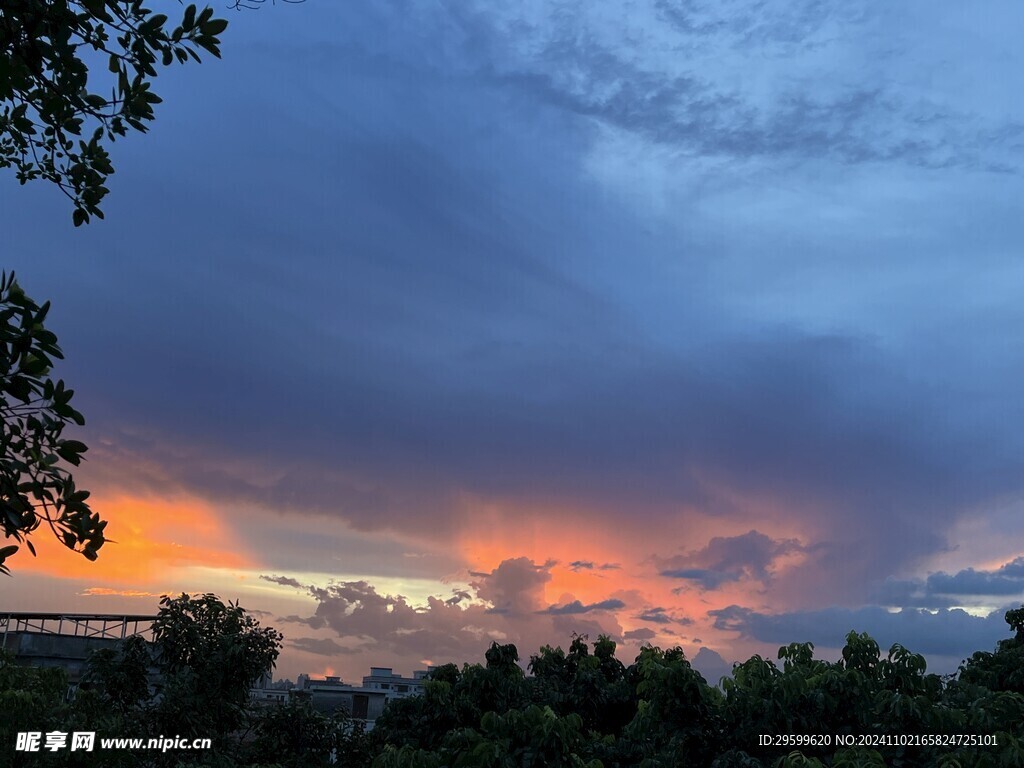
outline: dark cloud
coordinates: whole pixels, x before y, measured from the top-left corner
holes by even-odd
[[[993,571],[976,570],[970,567],[951,575],[943,572],[929,574],[925,584],[925,589],[929,594],[956,596],[970,595],[981,596],[995,596],[1024,595],[1024,557],[1020,557]]]
[[[446,605],[456,605],[464,601],[472,599],[472,595],[466,590],[453,590],[452,596],[445,600]]]
[[[331,638],[319,638],[303,637],[301,638],[289,638],[287,642],[289,646],[299,651],[325,656],[333,656],[359,653],[367,648],[351,648],[341,645]]]
[[[926,578],[912,579],[886,579],[872,595],[873,601],[881,605],[911,608],[915,607],[932,609],[947,608],[970,603],[972,599],[989,598],[1004,600],[1010,596],[1018,596],[1024,599],[1024,557],[1019,557],[993,570],[967,568],[952,574],[940,571],[929,574]]]
[[[582,561],[578,560],[569,563],[569,568],[575,572],[583,570],[587,570],[591,571],[596,570],[600,571],[617,570],[621,568],[621,565],[614,563],[596,563],[592,561]]]
[[[308,626],[314,629],[319,629],[325,626],[325,621],[321,618],[316,616],[308,617],[304,617],[294,614],[279,617],[275,620],[281,624],[300,624]]]
[[[330,87],[306,83],[326,106],[306,142],[290,140],[296,125],[251,118],[267,88],[237,73],[260,62],[260,72],[299,71],[324,51],[269,46],[257,56],[246,49],[209,74],[211,92],[229,91],[233,110],[200,162],[227,162],[213,146],[236,145],[238,157],[260,156],[266,146],[292,147],[297,157],[255,170],[232,167],[223,177],[260,193],[250,206],[226,209],[214,230],[169,232],[151,259],[141,260],[115,243],[137,242],[153,219],[127,195],[117,197],[105,233],[53,234],[44,251],[87,254],[69,266],[68,285],[91,285],[88,295],[56,287],[54,318],[64,317],[80,392],[89,399],[99,443],[109,438],[131,464],[157,463],[161,471],[119,480],[166,490],[177,485],[223,500],[338,517],[360,529],[409,528],[441,536],[463,523],[451,510],[461,490],[509,497],[524,493],[649,509],[688,504],[723,513],[737,513],[698,480],[707,471],[750,492],[817,500],[842,541],[870,539],[882,519],[899,528],[877,549],[852,545],[864,573],[935,550],[960,505],[1015,486],[1019,474],[990,428],[981,454],[975,438],[946,427],[949,403],[911,392],[898,361],[861,333],[821,334],[770,323],[733,335],[730,316],[702,299],[702,253],[677,260],[673,241],[651,240],[646,223],[579,182],[579,168],[592,142],[573,116],[582,112],[663,140],[699,142],[699,152],[770,152],[831,147],[852,157],[863,143],[841,133],[872,123],[885,97],[863,87],[831,102],[813,95],[772,101],[780,113],[762,121],[738,97],[715,92],[695,78],[668,78],[601,47],[553,36],[545,72],[487,77],[458,45],[439,59],[423,41],[439,31],[436,17],[416,31],[397,18],[394,47],[371,55],[364,42],[382,19],[352,9],[346,34],[361,45],[336,45]],[[637,242],[651,246],[641,258],[654,270],[665,256],[681,266],[680,327],[703,329],[695,347],[667,351],[647,339],[651,329],[634,322],[629,295],[594,289],[586,263],[621,270],[620,253]],[[579,62],[585,85],[577,95],[550,80],[565,62]],[[467,21],[487,55],[500,37],[479,14]],[[40,266],[25,270],[40,277],[56,267],[37,247],[24,244]],[[208,200],[183,198],[183,219],[199,220]],[[231,190],[215,176],[200,197],[231,199]],[[648,291],[640,269],[620,289]],[[736,575],[704,568],[706,585]],[[309,97],[282,88],[282,99],[308,103]],[[185,262],[160,255],[162,249],[195,255]],[[932,537],[910,536],[927,517]],[[134,360],[129,372],[116,365],[113,353]],[[175,179],[146,165],[145,179]],[[239,121],[254,128],[251,136],[232,133]],[[94,280],[90,272],[119,275],[117,281]],[[261,190],[295,190],[288,200]],[[821,23],[810,10],[800,29]],[[283,251],[302,269],[284,268]],[[124,184],[138,184],[127,163]],[[293,169],[321,168],[312,178]],[[193,135],[181,120],[181,142]]]
[[[718,685],[723,677],[730,676],[732,668],[719,653],[709,648],[702,646],[691,661],[691,665],[712,685]]]
[[[900,643],[914,652],[944,656],[966,658],[976,650],[991,650],[999,639],[1005,639],[1008,632],[1003,616],[1005,609],[994,611],[983,618],[974,616],[961,609],[945,609],[935,612],[908,608],[894,613],[874,606],[855,609],[835,607],[812,611],[766,614],[734,605],[722,609],[709,611],[716,629],[739,632],[744,637],[762,642],[783,645],[793,642],[811,642],[818,646],[836,648],[843,646],[848,631],[866,632],[875,639],[883,650],[895,643]]]
[[[742,572],[725,572],[706,569],[694,569],[672,569],[661,571],[661,575],[670,578],[692,580],[698,582],[703,589],[710,590],[716,588],[725,582],[739,580],[742,576]]]
[[[729,537],[713,537],[705,548],[671,558],[658,560],[661,575],[670,578],[695,581],[704,589],[713,590],[725,582],[736,581],[745,578],[766,582],[770,580],[770,569],[775,560],[788,554],[805,550],[796,540],[775,540],[752,529],[744,535]]]
[[[885,580],[872,594],[871,598],[874,603],[884,606],[936,609],[953,607],[956,603],[950,598],[928,593],[923,579],[890,579]]]
[[[687,617],[678,617],[674,615],[667,609],[663,607],[651,607],[632,617],[637,620],[665,625],[675,623],[686,625],[692,624],[693,620]]]
[[[260,575],[259,579],[283,586],[293,587],[299,589],[307,588],[294,578],[281,576],[276,576]]]
[[[801,546],[757,532],[717,539],[658,564],[688,587],[769,581],[779,556],[799,553],[809,561],[791,582],[791,602],[859,604],[885,590],[895,605],[945,608],[970,591],[1014,595],[1017,570],[963,571],[905,583],[883,582],[946,547],[954,522],[1021,491],[1020,311],[1009,287],[1019,285],[1021,117],[1013,71],[1019,45],[980,16],[985,33],[962,36],[946,10],[822,2],[713,4],[662,0],[643,35],[599,18],[607,5],[524,20],[519,11],[471,4],[307,4],[287,35],[239,18],[223,61],[161,86],[166,102],[151,136],[119,147],[106,221],[81,232],[60,224],[64,201],[32,189],[4,194],[5,252],[31,295],[54,300],[49,320],[68,356],[58,373],[75,386],[92,459],[83,472],[111,493],[195,494],[213,502],[264,570],[337,569],[336,555],[363,577],[316,594],[321,610],[305,622],[378,637],[388,648],[465,650],[493,634],[571,629],[580,616],[543,614],[550,566],[511,561],[474,575],[479,606],[456,593],[423,610],[370,586],[384,572],[438,576],[466,565],[402,557],[408,543],[369,546],[352,532],[377,532],[445,547],[477,522],[467,498],[504,501],[522,524],[537,500],[586,510],[585,525],[646,532],[691,511],[728,524],[808,532]]]
[[[624,632],[623,637],[627,640],[631,640],[643,642],[648,641],[657,636],[657,633],[650,629],[645,627],[644,627]]]
[[[575,600],[560,606],[553,605],[539,612],[542,613],[556,615],[569,615],[582,614],[597,611],[611,611],[620,609],[625,607],[625,603],[618,599],[609,599],[585,605],[580,600]]]

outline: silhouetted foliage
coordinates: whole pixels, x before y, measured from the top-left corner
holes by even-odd
[[[155,660],[161,672],[159,715],[168,728],[168,733],[202,736],[211,729],[220,733],[229,732],[243,725],[250,698],[250,689],[259,678],[273,668],[280,651],[282,636],[272,628],[264,627],[236,603],[223,603],[215,595],[209,594],[194,598],[184,594],[177,598],[164,597],[154,627]]]
[[[219,57],[219,35],[227,28],[227,21],[214,17],[213,9],[189,5],[173,26],[166,15],[145,8],[140,0],[5,0],[0,6],[0,167],[13,167],[21,184],[40,178],[55,183],[72,202],[75,226],[104,215],[98,206],[108,192],[105,183],[113,168],[105,145],[132,130],[143,132],[154,118],[153,106],[162,100],[150,89],[160,66],[200,59],[200,50]]]
[[[584,637],[575,635],[567,651],[546,645],[528,661],[530,703],[516,706],[524,680],[509,670],[510,660],[518,656],[514,648],[493,644],[487,654],[487,668],[468,664],[460,671],[450,665],[434,672],[423,696],[390,704],[371,735],[377,755],[373,768],[413,766],[424,768],[488,768],[535,765],[614,768],[769,768],[804,766],[922,768],[955,768],[1024,765],[1024,696],[1018,690],[1024,642],[1017,638],[1001,642],[995,653],[977,654],[949,679],[926,673],[925,659],[896,643],[885,656],[870,636],[850,631],[839,662],[815,659],[811,643],[794,643],[779,649],[780,664],[756,656],[736,666],[721,688],[710,686],[679,650],[644,647],[632,665],[625,667],[614,658],[614,642],[603,636],[589,648]],[[996,737],[998,746],[899,745],[898,737],[904,735],[973,734]],[[766,735],[828,734],[833,741],[826,745],[763,744],[759,738]],[[836,738],[870,736],[895,737],[891,744],[846,746]],[[1024,609],[1007,613],[1007,620],[1016,633],[1024,626]],[[503,676],[484,677],[498,669],[507,670]]]
[[[0,279],[0,519],[6,539],[24,542],[34,556],[35,550],[30,537],[44,521],[62,544],[94,561],[105,541],[104,532],[106,524],[88,505],[89,492],[77,488],[67,465],[78,466],[87,447],[79,441],[63,437],[63,429],[70,424],[84,425],[84,417],[70,405],[74,392],[50,375],[54,359],[64,358],[56,336],[44,326],[50,303],[40,306],[24,293],[13,274],[4,273]],[[0,573],[10,573],[4,561],[19,550],[17,543],[0,547]]]
[[[77,756],[66,765],[161,766],[196,765],[265,768],[335,765],[345,768],[709,768],[995,768],[1024,765],[1024,694],[1014,689],[1021,664],[1023,609],[1006,613],[1015,636],[1000,643],[994,653],[978,653],[947,679],[927,672],[924,658],[895,643],[885,656],[870,636],[850,631],[838,662],[816,659],[811,643],[793,643],[778,650],[779,663],[756,656],[736,666],[721,688],[710,686],[677,648],[645,647],[628,668],[614,658],[615,643],[605,636],[589,645],[585,636],[573,636],[568,652],[547,645],[531,658],[524,674],[515,645],[491,643],[484,665],[445,665],[430,672],[422,694],[390,703],[369,734],[344,711],[324,715],[299,695],[280,705],[257,706],[245,698],[256,667],[275,658],[281,636],[247,618],[242,609],[208,596],[164,600],[155,648],[135,640],[94,655],[85,684],[70,704],[62,694],[67,681],[62,672],[19,668],[0,657],[0,739],[11,739],[18,730],[71,727],[121,736],[196,732],[214,738],[215,749],[187,756],[121,752]],[[932,736],[970,733],[996,738],[998,746],[863,744],[836,743],[850,736]],[[829,735],[831,744],[763,743],[762,736]],[[172,678],[187,670],[190,685],[152,686],[153,669]],[[218,678],[210,665],[226,664],[234,671]],[[198,713],[193,721],[180,717],[189,708]]]

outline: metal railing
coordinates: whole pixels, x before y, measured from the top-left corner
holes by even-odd
[[[157,617],[153,615],[54,613],[10,612],[6,613],[0,612],[0,631],[4,640],[0,647],[6,647],[8,633],[22,632],[91,638],[122,639],[134,635],[141,635],[148,640],[152,640],[152,625]]]

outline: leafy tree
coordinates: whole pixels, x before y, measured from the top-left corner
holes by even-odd
[[[584,634],[573,637],[568,655],[559,647],[543,646],[537,655],[531,656],[528,668],[532,672],[535,689],[533,696],[536,703],[549,705],[559,715],[577,714],[583,719],[584,729],[617,736],[636,714],[636,703],[632,687],[626,679],[626,667],[614,657],[616,645],[609,637],[603,635],[593,644],[594,654],[590,654]]]
[[[236,603],[224,603],[211,593],[194,598],[184,594],[176,598],[161,598],[161,608],[153,627],[156,663],[162,678],[157,716],[167,733],[205,735],[212,729],[219,733],[229,733],[244,724],[252,685],[263,675],[271,671],[280,653],[282,634],[271,628],[263,626]]]
[[[249,691],[257,678],[271,669],[279,653],[281,637],[274,629],[262,627],[237,604],[225,603],[212,594],[195,597],[164,598],[154,626],[154,641],[151,645],[139,637],[128,638],[116,648],[96,651],[90,657],[88,668],[70,711],[63,718],[61,730],[85,730],[108,736],[150,738],[164,736],[213,739],[214,749],[191,755],[188,764],[215,765],[232,768],[236,765],[290,763],[281,718],[268,717],[264,710],[254,710]],[[355,728],[341,735],[342,719],[310,719],[303,725],[302,752],[314,766],[325,749],[340,747],[350,753],[363,734]],[[182,757],[173,751],[163,755],[124,751],[102,753],[95,765],[154,766],[175,766]],[[282,751],[257,758],[239,738],[246,726],[267,744],[276,744]],[[365,765],[369,759],[364,753],[360,764]]]
[[[94,651],[90,657],[88,667],[80,687],[87,690],[94,687],[102,693],[104,706],[124,716],[144,705],[151,694],[149,675],[154,666],[153,656],[145,640],[138,634],[125,639],[118,648],[105,648]]]
[[[680,647],[666,651],[646,646],[637,658],[635,665],[638,681],[636,685],[637,715],[624,731],[625,741],[632,747],[628,752],[646,768],[659,768],[686,764],[707,765],[721,749],[720,707],[721,699],[720,693],[708,685],[700,673],[691,667]]]
[[[34,555],[36,551],[29,537],[44,521],[61,543],[94,561],[105,541],[104,530],[107,524],[87,505],[88,491],[78,489],[66,465],[79,466],[86,448],[82,442],[62,437],[64,428],[71,423],[84,424],[83,416],[70,405],[74,391],[49,375],[54,361],[63,357],[55,335],[44,326],[50,303],[38,305],[24,293],[13,274],[4,273],[0,279],[0,418],[0,512],[5,538],[24,543]],[[0,547],[0,572],[10,573],[4,561],[19,550],[17,543]]]
[[[604,768],[794,768],[801,766],[824,768],[990,768],[1024,765],[1024,694],[1014,690],[1024,641],[1017,636],[999,643],[995,653],[975,654],[956,678],[928,674],[925,658],[896,643],[885,655],[869,635],[850,631],[839,662],[817,660],[811,643],[792,643],[779,649],[779,663],[756,656],[735,666],[722,691],[711,686],[689,665],[681,649],[643,648],[633,664],[623,669],[614,659],[614,643],[603,637],[590,650],[582,636],[574,636],[568,652],[545,645],[530,661],[530,704],[522,704],[514,655],[504,646],[491,645],[487,669],[474,664],[458,671],[450,666],[427,685],[425,695],[390,705],[374,730],[375,768],[459,768],[542,764],[558,766],[600,765]],[[761,734],[897,735],[906,734],[978,734],[996,737],[999,746],[922,746],[890,744],[875,747],[809,746],[760,746]],[[1007,622],[1016,634],[1024,624],[1024,609],[1007,613]],[[621,707],[618,718],[608,717],[605,711]],[[562,751],[550,749],[554,739],[561,739]]]
[[[200,59],[200,50],[219,57],[219,37],[228,23],[214,16],[212,8],[187,7],[178,23],[172,26],[167,16],[144,7],[141,0],[5,0],[0,6],[0,167],[13,167],[21,184],[40,178],[55,183],[73,203],[73,220],[76,226],[103,215],[99,205],[107,193],[106,179],[114,170],[105,144],[133,130],[143,132],[154,118],[153,106],[162,100],[150,89],[160,66]]]
[[[366,768],[372,759],[368,740],[362,722],[353,720],[342,708],[330,716],[317,711],[307,697],[292,696],[286,703],[270,706],[254,713],[252,729],[254,738],[248,750],[251,765],[259,765],[265,761],[279,768],[302,768],[309,765],[334,765],[343,768]]]
[[[263,709],[245,697],[258,662],[247,667],[243,657],[272,662],[281,636],[244,619],[244,611],[210,596],[164,600],[157,643],[152,650],[137,640],[94,655],[85,685],[71,705],[63,702],[63,673],[13,668],[0,661],[0,739],[36,725],[128,735],[197,734],[181,713],[188,708],[201,713],[202,735],[214,737],[216,750],[189,755],[187,765],[264,768],[333,764],[345,768],[662,768],[886,768],[1001,768],[1024,765],[1024,693],[989,687],[1003,685],[1002,673],[1018,662],[1019,638],[1002,641],[994,653],[974,656],[955,677],[928,675],[924,658],[896,643],[884,658],[876,642],[866,634],[849,633],[839,662],[815,659],[811,643],[793,643],[779,649],[780,664],[757,657],[735,666],[724,692],[708,685],[687,661],[681,649],[644,648],[629,668],[614,660],[614,642],[602,637],[590,649],[583,636],[574,636],[568,652],[546,646],[530,659],[531,678],[524,677],[515,646],[491,644],[485,665],[446,666],[431,672],[422,695],[391,702],[368,735],[344,713],[327,718],[301,699]],[[757,737],[766,734],[978,734],[996,737],[999,746],[761,747]],[[103,754],[101,763],[79,754],[68,765],[150,766],[157,768],[186,765],[181,755],[131,754]],[[620,697],[631,717],[625,726],[591,711],[582,695],[608,703]],[[232,667],[232,682],[212,675],[212,663]],[[147,668],[170,681],[155,691],[148,681]],[[1012,612],[1006,617],[1012,628],[1024,613]],[[216,695],[234,703],[218,710]]]
[[[151,735],[153,726],[151,674],[155,671],[151,648],[141,636],[132,636],[122,641],[115,647],[96,650],[91,655],[84,675],[60,730],[68,732],[83,731],[96,733],[98,737],[113,736],[124,738],[146,738]],[[101,753],[68,755],[70,765],[109,768],[126,768],[138,766],[141,760],[127,749]]]
[[[1008,611],[1005,615],[1006,622],[1014,632],[1014,637],[999,642],[995,653],[980,651],[976,653],[960,667],[960,681],[984,686],[994,691],[1005,691],[1024,694],[1024,606],[1022,608]]]
[[[67,674],[61,669],[23,667],[15,665],[13,657],[0,648],[0,747],[4,760],[13,760],[5,765],[18,766],[32,764],[28,755],[13,751],[18,732],[52,730],[63,725],[65,718],[65,698],[67,690]]]

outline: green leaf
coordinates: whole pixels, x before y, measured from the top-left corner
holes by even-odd
[[[228,22],[226,19],[212,19],[204,25],[202,32],[207,35],[218,35],[225,31],[228,26]]]

